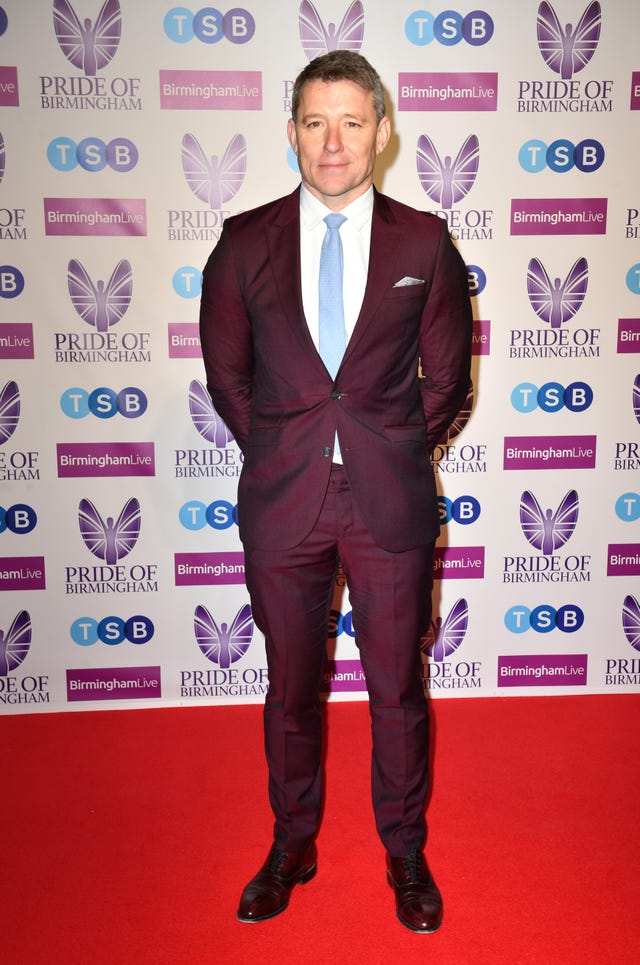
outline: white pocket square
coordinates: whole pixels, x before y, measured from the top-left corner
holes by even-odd
[[[402,287],[418,285],[424,284],[424,279],[415,278],[410,276],[405,276],[394,284],[394,288],[398,287]]]

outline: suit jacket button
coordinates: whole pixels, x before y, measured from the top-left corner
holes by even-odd
[[[324,457],[328,457],[332,454],[332,450],[331,447],[325,446],[322,450],[322,454]]]
[[[337,390],[333,390],[331,394],[331,399],[335,401],[336,401],[341,399],[343,394]]]

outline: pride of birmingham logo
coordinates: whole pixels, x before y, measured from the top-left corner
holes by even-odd
[[[584,257],[578,258],[563,281],[558,276],[552,282],[542,262],[534,256],[529,263],[527,273],[527,291],[532,308],[541,319],[551,325],[551,328],[557,329],[576,314],[582,305],[586,294],[588,283],[588,263]]]
[[[354,0],[347,9],[342,20],[338,26],[334,23],[329,23],[325,26],[314,4],[309,0],[302,0],[299,11],[299,33],[302,46],[309,60],[333,50],[342,49],[359,52],[363,43],[364,31],[364,13],[362,1]]]
[[[475,182],[479,163],[479,143],[476,134],[467,137],[454,160],[448,154],[442,159],[430,138],[426,135],[421,135],[418,140],[417,155],[417,169],[420,182],[426,193],[445,210],[449,210],[467,195]]]
[[[546,1],[539,4],[537,19],[537,38],[540,52],[547,65],[564,80],[569,80],[589,63],[597,47],[600,35],[601,19],[601,4],[595,0],[586,7],[575,29],[569,22],[563,29],[552,5]]]
[[[233,440],[233,436],[215,409],[206,387],[198,380],[192,380],[189,389],[189,407],[192,420],[195,427],[203,438],[217,448],[224,448]]]
[[[5,385],[0,393],[0,444],[4,444],[13,434],[18,424],[20,413],[20,397],[18,385],[15,381],[9,381]]]
[[[212,662],[218,664],[221,669],[227,670],[245,654],[251,642],[254,628],[251,608],[249,604],[245,604],[238,611],[230,626],[223,622],[219,625],[204,605],[197,605],[194,616],[194,630],[198,645],[203,654]]]
[[[632,393],[632,401],[634,413],[637,420],[640,424],[640,374],[638,374],[634,381]]]
[[[194,194],[202,201],[209,204],[212,210],[221,210],[224,204],[234,197],[243,183],[246,170],[246,142],[242,134],[235,134],[220,159],[217,155],[207,156],[197,140],[192,134],[186,133],[182,141],[182,168],[187,183]]]
[[[444,620],[439,617],[432,623],[430,629],[421,642],[421,650],[435,661],[441,662],[454,653],[461,645],[467,632],[468,622],[468,605],[465,599],[461,598],[454,605]]]
[[[0,676],[6,676],[22,664],[28,652],[31,641],[31,624],[30,615],[25,609],[17,614],[6,633],[0,628]]]
[[[54,0],[53,9],[54,28],[60,48],[72,65],[81,70],[87,76],[94,76],[112,60],[118,48],[121,35],[121,14],[118,0],[105,0],[94,23],[88,17],[81,22],[69,0]]]
[[[520,521],[523,533],[530,544],[545,555],[550,555],[565,544],[573,533],[578,519],[579,507],[578,493],[574,490],[570,490],[564,496],[555,512],[549,508],[544,512],[536,498],[529,490],[522,493],[520,504]]]
[[[75,310],[86,323],[102,333],[107,332],[109,328],[119,322],[127,310],[131,301],[133,284],[131,266],[128,260],[121,259],[115,267],[108,281],[99,280],[94,284],[83,265],[77,259],[71,259],[68,264],[68,291]]]
[[[633,648],[640,651],[640,605],[637,599],[631,595],[627,595],[624,600],[623,606],[622,619],[623,630],[628,641]]]
[[[82,537],[88,549],[97,557],[109,565],[114,565],[129,554],[134,547],[139,536],[141,519],[139,501],[132,497],[126,502],[117,519],[110,516],[104,519],[90,500],[82,499],[79,505],[79,526]]]

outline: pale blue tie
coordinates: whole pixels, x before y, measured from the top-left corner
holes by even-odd
[[[343,305],[343,252],[339,229],[346,219],[342,214],[334,213],[324,217],[327,228],[321,251],[319,279],[319,351],[322,359],[332,378],[335,379],[346,347],[346,340]]]

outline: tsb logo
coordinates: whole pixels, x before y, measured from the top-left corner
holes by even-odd
[[[484,45],[491,40],[494,30],[494,24],[490,15],[484,11],[475,10],[465,16],[453,10],[446,10],[437,15],[424,10],[418,10],[409,15],[405,23],[405,34],[410,42],[418,46],[426,46],[434,40],[445,46],[455,46],[463,40],[473,46]]]
[[[513,408],[522,413],[531,412],[538,408],[544,412],[551,413],[557,412],[566,407],[570,412],[583,412],[591,406],[593,399],[593,391],[588,384],[580,382],[571,383],[566,388],[559,383],[549,382],[539,388],[532,383],[521,383],[514,388],[511,394],[511,401]]]
[[[595,139],[584,139],[575,146],[571,141],[564,139],[559,139],[554,141],[549,145],[540,140],[531,140],[522,145],[519,152],[519,163],[524,170],[530,173],[537,173],[548,167],[552,172],[563,173],[575,167],[581,172],[590,173],[599,169],[604,161],[605,153],[603,146]]]
[[[141,615],[135,615],[126,620],[116,616],[108,616],[99,621],[89,617],[75,619],[70,628],[70,634],[75,643],[81,646],[91,646],[99,641],[111,646],[120,644],[126,640],[137,645],[146,643],[154,636],[154,625],[150,619]]]
[[[238,523],[237,505],[233,505],[225,500],[217,500],[208,505],[198,501],[191,501],[183,505],[179,512],[179,518],[182,526],[190,530],[199,530],[208,525],[217,530],[225,530]]]
[[[106,387],[99,387],[90,392],[80,388],[70,388],[63,393],[60,401],[61,409],[71,419],[82,419],[90,414],[102,419],[108,419],[118,414],[126,418],[138,418],[146,411],[148,402],[145,393],[140,389],[133,387],[127,387],[118,392]]]
[[[547,633],[555,629],[568,633],[574,632],[581,628],[584,622],[584,612],[576,605],[568,604],[556,609],[549,605],[541,605],[531,610],[525,606],[515,606],[510,608],[505,615],[504,622],[508,630],[513,633],[525,633],[529,628],[541,633]]]
[[[65,172],[75,169],[77,165],[89,172],[101,171],[107,166],[118,173],[127,173],[136,166],[139,156],[137,148],[133,142],[125,138],[115,138],[107,143],[98,138],[88,137],[78,143],[67,137],[59,137],[50,142],[47,149],[47,157],[51,165],[57,170]]]
[[[207,44],[216,44],[224,38],[235,44],[245,44],[253,38],[255,31],[255,20],[249,12],[242,8],[234,8],[225,14],[212,7],[201,8],[195,15],[185,7],[174,7],[164,17],[164,30],[169,39],[177,43],[188,43],[195,37],[200,41]]]
[[[7,298],[13,298],[19,296],[22,292],[24,288],[24,277],[18,268],[10,265],[2,265],[0,268],[0,297]]]
[[[30,533],[35,527],[37,522],[37,514],[33,508],[25,504],[14,504],[6,510],[0,505],[0,534],[7,530],[17,535]]]
[[[472,496],[466,495],[453,500],[443,496],[438,498],[440,522],[444,524],[448,523],[452,520],[462,525],[467,525],[476,521],[480,517],[481,507],[479,501]]]

